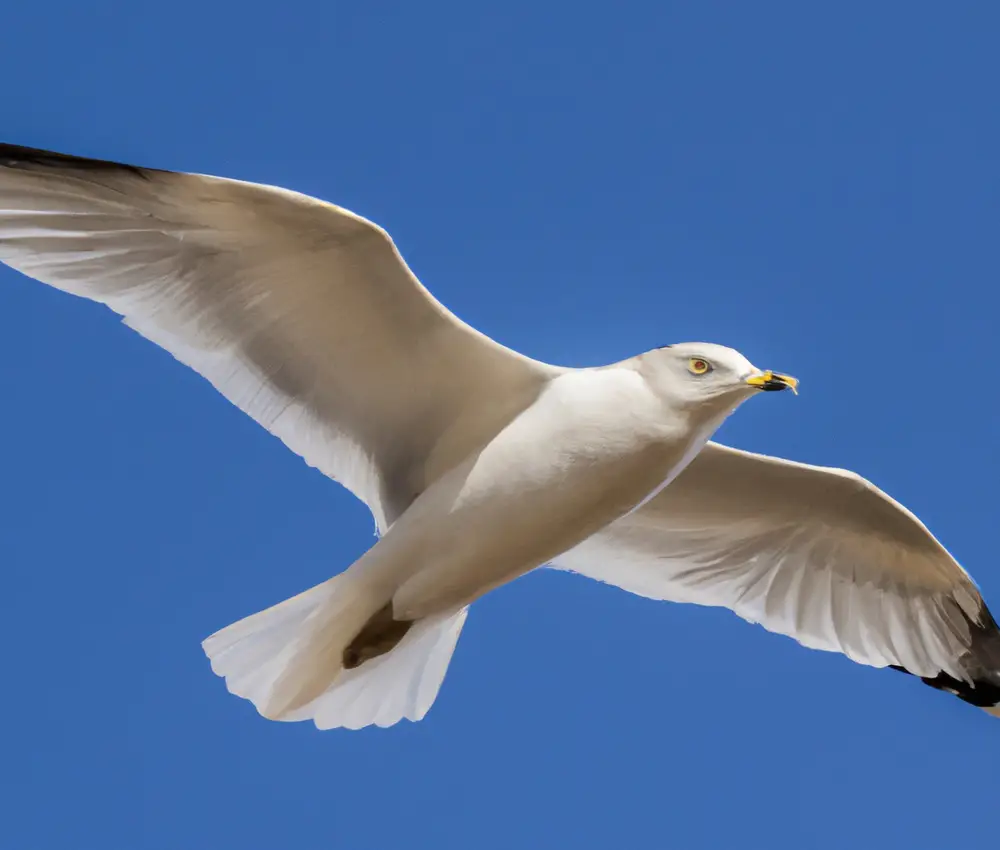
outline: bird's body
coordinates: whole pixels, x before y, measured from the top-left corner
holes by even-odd
[[[314,466],[355,493],[371,508],[381,535],[370,550],[338,576],[224,629],[204,641],[214,670],[269,718],[351,727],[421,718],[436,697],[470,604],[488,591],[542,565],[578,572],[652,598],[720,606],[813,648],[842,652],[860,663],[902,669],[993,713],[1000,711],[1000,633],[972,580],[915,516],[853,472],[804,465],[729,449],[709,440],[722,421],[756,392],[796,387],[794,379],[757,369],[733,349],[701,343],[667,346],[600,369],[568,369],[534,361],[489,339],[447,312],[412,275],[384,230],[344,209],[287,190],[213,177],[165,172],[0,144],[0,260],[54,287],[108,304],[135,329],[205,376],[217,389]]]
[[[299,670],[324,670],[318,680],[296,678],[284,689],[274,686],[267,700],[260,699],[264,712],[278,718],[318,697],[329,683],[329,672],[344,663],[343,648],[380,611],[392,612],[383,629],[374,629],[367,642],[379,644],[390,623],[446,620],[487,592],[551,561],[642,503],[682,471],[733,407],[729,405],[685,405],[656,392],[643,374],[642,357],[609,367],[563,371],[550,378],[533,402],[500,431],[421,493],[376,544],[338,577],[340,593],[331,597],[332,611],[315,619],[337,629],[305,644]],[[343,590],[350,582],[351,614],[341,612]]]
[[[371,571],[390,569],[394,577],[393,607],[398,615],[412,620],[472,602],[483,593],[555,558],[627,512],[679,471],[718,426],[718,421],[696,421],[697,409],[682,417],[652,391],[638,371],[627,364],[618,367],[568,372],[552,379],[532,406],[521,413],[486,445],[443,476],[422,494],[372,549],[357,565]]]

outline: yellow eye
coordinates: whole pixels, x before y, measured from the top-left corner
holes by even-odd
[[[702,375],[708,373],[712,367],[706,360],[699,358],[691,358],[689,361],[689,370],[696,375]]]

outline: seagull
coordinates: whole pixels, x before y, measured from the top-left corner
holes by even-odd
[[[706,343],[675,343],[600,368],[563,368],[530,359],[494,341],[458,319],[420,284],[382,228],[338,206],[281,188],[204,175],[164,171],[0,143],[0,261],[41,282],[111,307],[129,326],[193,369],[308,463],[352,492],[370,508],[380,534],[373,546],[339,575],[221,630],[202,642],[213,671],[268,719],[352,728],[422,719],[436,698],[472,601],[539,566],[575,572],[652,599],[729,608],[742,618],[815,649],[838,652],[861,664],[900,670],[1000,717],[1000,631],[973,581],[916,516],[858,474],[739,451],[710,441],[720,424],[751,396],[798,388],[794,377],[757,368],[732,348]]]

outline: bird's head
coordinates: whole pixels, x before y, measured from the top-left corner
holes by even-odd
[[[694,405],[733,409],[749,397],[760,392],[787,390],[797,391],[798,381],[790,376],[758,369],[736,350],[711,343],[681,343],[652,350],[641,356],[641,369],[650,385],[658,392],[673,402],[686,406]]]

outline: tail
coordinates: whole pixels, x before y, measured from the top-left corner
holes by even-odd
[[[405,718],[415,722],[423,718],[436,698],[467,614],[467,607],[453,613],[416,621],[398,644],[388,652],[349,670],[343,667],[344,650],[379,607],[352,576],[340,575],[285,601],[224,628],[202,642],[214,672],[225,678],[229,692],[252,701],[260,714],[272,720],[295,721],[312,719],[320,730],[341,727],[356,729],[370,725],[390,726]]]

